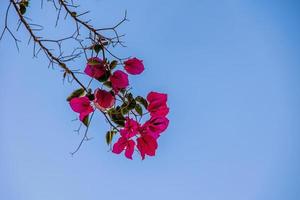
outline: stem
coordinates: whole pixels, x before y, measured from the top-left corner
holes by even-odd
[[[87,91],[86,87],[82,84],[72,71],[67,67],[65,63],[61,61],[58,57],[54,56],[51,52],[43,43],[34,33],[30,26],[27,22],[23,16],[20,12],[16,2],[14,0],[10,0],[10,1],[15,9],[15,10],[18,15],[20,20],[23,24],[29,33],[32,38],[33,38],[34,42],[36,42],[44,52],[51,62],[55,61],[67,74],[71,75],[72,78],[87,92]]]
[[[77,151],[78,153],[78,151],[82,145],[84,141],[87,137],[87,135],[89,128],[91,122],[94,114],[96,112],[94,111],[91,115],[90,119],[87,126],[85,133],[82,139],[74,152],[71,153],[72,157]]]

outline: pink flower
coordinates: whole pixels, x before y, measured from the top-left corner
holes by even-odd
[[[105,63],[100,58],[96,57],[91,57],[93,58],[88,59],[88,62],[84,71],[86,74],[93,78],[95,78],[97,79],[104,75],[106,71],[105,67]]]
[[[110,78],[111,83],[113,88],[117,94],[120,89],[124,89],[129,85],[128,76],[127,74],[120,70],[118,70],[114,72]]]
[[[111,107],[115,104],[115,97],[111,94],[113,93],[104,90],[98,89],[96,89],[94,93],[95,99],[94,98],[94,103],[97,108],[101,110],[104,110]]]
[[[90,104],[90,99],[89,101],[88,97],[74,97],[76,98],[72,98],[70,102],[70,105],[73,111],[78,113],[80,114],[79,119],[80,117],[80,121],[84,121],[85,117],[87,117],[90,113],[94,111],[93,107]]]
[[[140,126],[138,122],[134,120],[129,118],[128,116],[126,119],[125,126],[124,128],[120,130],[121,135],[124,137],[130,138],[136,135],[138,132]]]
[[[169,113],[169,109],[166,103],[167,101],[167,94],[159,93],[155,92],[151,92],[147,95],[147,99],[149,103],[147,109],[150,113],[151,116],[165,116]]]
[[[143,135],[137,139],[137,147],[141,154],[142,160],[144,160],[145,156],[145,155],[154,156],[155,156],[155,153],[158,146],[156,139],[149,135]]]
[[[124,68],[127,72],[128,73],[134,75],[141,74],[144,70],[144,68],[143,61],[136,58],[131,58],[133,59],[128,59],[128,60],[124,62],[125,66]]]
[[[125,151],[125,155],[128,159],[132,159],[133,151],[134,153],[135,142],[132,140],[130,140],[126,137],[122,137],[124,136],[120,137],[118,141],[113,145],[113,149],[112,152],[116,154],[120,154],[124,149]]]
[[[156,116],[158,117],[151,117],[143,126],[144,132],[148,132],[148,134],[149,134],[156,139],[157,138],[161,135],[159,134],[166,130],[169,124],[169,120],[165,117],[161,116]]]

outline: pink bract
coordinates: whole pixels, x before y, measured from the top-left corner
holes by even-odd
[[[95,90],[94,95],[95,96],[94,103],[97,108],[101,110],[106,110],[104,109],[111,108],[115,103],[115,99],[114,95],[110,92],[103,90],[102,90],[98,88],[98,89]]]
[[[93,58],[88,59],[88,62],[84,71],[86,74],[93,78],[95,78],[97,79],[101,77],[105,74],[106,71],[105,64],[100,58],[96,57],[91,57]]]
[[[120,135],[121,133],[122,137],[130,138],[136,135],[138,132],[140,126],[138,122],[134,120],[127,117],[126,119],[125,126],[124,128],[120,130]]]
[[[86,97],[76,97],[70,100],[70,105],[73,111],[79,113],[80,115],[79,117],[82,122],[90,113],[94,111],[93,107],[90,104],[90,100]]]
[[[149,135],[143,135],[137,139],[137,147],[140,152],[143,161],[145,157],[146,156],[144,155],[155,156],[155,153],[158,146],[156,139]]]
[[[166,103],[167,101],[167,94],[155,92],[151,91],[153,92],[150,92],[147,96],[147,100],[150,102],[155,101],[159,101],[163,103]]]
[[[135,142],[132,140],[128,140],[128,138],[124,137],[120,137],[118,141],[113,145],[113,148],[112,152],[116,154],[119,154],[125,150],[125,155],[128,159],[132,159],[133,151],[134,153]]]
[[[155,92],[151,92],[147,95],[147,99],[149,103],[147,109],[150,113],[151,116],[165,116],[169,113],[169,109],[167,105],[167,94],[159,93]]]
[[[110,78],[110,79],[112,86],[112,87],[116,93],[118,93],[120,89],[124,89],[129,85],[128,76],[127,74],[120,70],[118,70],[114,72]]]
[[[161,133],[166,130],[169,124],[169,120],[165,117],[160,116],[156,117],[152,117],[143,125],[147,127],[147,131],[149,131],[149,133],[152,137],[157,138],[159,137],[160,133]]]
[[[125,64],[124,69],[125,69],[127,73],[134,75],[136,75],[141,74],[144,70],[144,68],[143,61],[136,58],[131,58],[133,59],[129,59],[123,63]]]

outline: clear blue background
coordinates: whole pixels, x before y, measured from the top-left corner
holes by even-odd
[[[78,122],[71,121],[76,117],[64,99],[78,85],[69,83],[62,84],[62,75],[59,69],[48,69],[45,57],[41,56],[37,59],[32,59],[32,46],[26,46],[28,36],[23,27],[16,35],[24,41],[20,44],[20,54],[16,51],[13,41],[7,33],[0,45],[0,82],[1,86],[0,113],[0,200],[54,200],[113,199],[136,200],[170,199],[177,200],[187,199],[204,200],[300,200],[300,153],[299,149],[300,111],[300,56],[300,2],[295,0],[226,0],[222,1],[212,0],[154,0],[150,1],[124,0],[91,0],[81,2],[81,10],[91,10],[89,16],[97,27],[110,26],[122,18],[125,8],[131,21],[121,27],[120,32],[127,34],[125,40],[128,48],[114,50],[119,55],[132,55],[143,59],[146,67],[145,74],[130,79],[136,94],[146,95],[151,90],[169,93],[170,127],[159,140],[159,148],[155,157],[141,161],[137,154],[132,161],[111,153],[105,143],[104,134],[108,127],[101,116],[96,116],[89,134],[94,139],[84,144],[80,152],[73,157],[69,154],[77,145],[81,138],[72,131],[78,127]],[[40,2],[33,1],[28,14],[38,23],[43,24],[46,28],[44,34],[58,39],[58,29],[70,34],[74,27],[62,20],[55,30],[55,14],[51,4],[45,2],[44,10],[40,10]],[[3,0],[0,6],[0,22],[2,27],[7,2]],[[13,11],[10,16],[10,24],[15,27],[17,19]],[[84,60],[74,63],[83,70]]]

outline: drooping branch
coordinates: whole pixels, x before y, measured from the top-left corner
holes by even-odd
[[[85,86],[79,80],[75,75],[59,57],[54,56],[50,50],[45,46],[40,38],[41,37],[36,36],[29,24],[24,17],[20,12],[20,11],[17,4],[18,3],[13,0],[10,0],[10,1],[14,8],[20,20],[25,27],[28,32],[33,39],[34,43],[38,44],[40,48],[44,51],[45,54],[52,63],[54,62],[63,69],[66,74],[71,76],[87,93],[87,90]]]
[[[71,154],[73,155],[78,152],[84,142],[91,139],[88,135],[89,128],[95,112],[98,111],[103,115],[110,128],[106,135],[106,143],[111,146],[114,135],[119,133],[120,138],[114,145],[112,152],[118,154],[126,150],[125,156],[131,160],[135,144],[134,139],[137,143],[137,149],[141,154],[143,160],[146,155],[153,156],[157,147],[157,139],[160,133],[166,129],[169,122],[166,116],[169,111],[167,104],[167,95],[162,93],[150,92],[146,98],[139,96],[133,96],[130,90],[129,84],[128,75],[138,75],[144,71],[143,61],[136,58],[120,58],[111,52],[111,47],[124,46],[120,38],[124,36],[119,34],[117,28],[124,22],[128,20],[126,11],[124,18],[115,25],[109,28],[96,28],[90,24],[90,20],[83,20],[82,16],[86,15],[89,11],[83,12],[79,14],[76,11],[77,5],[71,0],[69,4],[67,0],[47,0],[47,2],[52,2],[57,14],[55,26],[58,24],[61,14],[65,13],[64,21],[69,16],[76,23],[75,31],[72,35],[59,39],[43,38],[36,33],[43,30],[43,26],[33,23],[32,20],[25,15],[30,0],[9,0],[9,4],[5,14],[5,26],[0,36],[1,41],[5,32],[9,33],[15,41],[17,49],[19,41],[10,28],[8,22],[9,11],[13,7],[18,17],[18,24],[17,31],[23,25],[29,34],[29,39],[28,44],[33,42],[33,57],[36,57],[41,51],[45,54],[49,61],[49,65],[56,65],[63,70],[63,79],[67,78],[71,82],[74,80],[81,87],[71,93],[67,99],[73,111],[79,114],[79,118],[82,123],[75,132],[79,133],[83,124],[86,128],[84,134],[77,147]],[[87,62],[84,72],[77,68],[77,70],[70,68],[69,62],[81,57],[83,54]],[[65,54],[62,47],[67,40],[75,41],[75,46],[70,54]],[[89,76],[90,80],[87,85],[83,84],[77,77],[82,74]],[[143,124],[142,117],[149,114],[150,119]],[[98,86],[93,91],[92,82],[97,79]],[[111,33],[112,37],[108,37],[103,33]],[[143,112],[144,107],[148,112]],[[41,8],[43,5],[43,0],[41,1]],[[98,55],[101,51],[102,57]],[[122,68],[117,69],[118,66],[122,66]]]
[[[88,92],[88,88],[90,84],[86,87],[77,77],[75,71],[68,68],[66,62],[75,59],[80,54],[74,54],[75,49],[70,56],[63,56],[61,50],[61,42],[70,39],[74,39],[78,41],[79,39],[73,36],[75,33],[71,36],[56,40],[50,39],[44,39],[41,37],[36,35],[34,31],[38,31],[32,28],[32,24],[27,21],[26,17],[21,14],[18,6],[18,2],[14,1],[15,0],[10,0],[9,6],[8,6],[5,19],[5,27],[1,35],[1,39],[6,29],[15,40],[17,46],[18,39],[14,35],[10,29],[9,30],[7,19],[9,10],[12,4],[18,16],[20,22],[18,28],[23,24],[30,36],[28,43],[32,40],[34,44],[34,52],[36,51],[36,44],[40,48],[36,54],[34,53],[34,58],[42,50],[51,63],[57,64],[61,68],[64,70],[64,76],[69,75],[79,84],[81,88]],[[50,43],[48,42],[57,44],[59,46],[60,54],[59,56],[55,56],[51,51],[44,43]],[[119,131],[117,127],[113,124],[105,112],[101,112],[106,119],[109,124],[117,131]],[[86,138],[86,135],[88,131],[88,126],[85,132],[85,136],[76,149],[72,154],[73,155],[79,150],[83,142]],[[86,55],[86,49],[83,49],[83,50]],[[17,47],[19,50],[18,46]]]
[[[74,8],[78,7],[76,6],[67,4],[67,1],[63,0],[59,0],[60,5],[64,8],[67,14],[75,21],[77,29],[77,33],[79,36],[79,25],[80,25],[87,29],[91,34],[92,35],[88,38],[93,41],[94,45],[100,45],[100,46],[103,51],[103,57],[104,61],[106,57],[105,55],[105,51],[106,52],[116,59],[122,62],[122,60],[126,59],[128,58],[120,58],[111,52],[106,46],[110,45],[111,43],[114,48],[117,44],[119,44],[124,47],[123,43],[121,42],[120,38],[124,36],[125,35],[119,35],[119,34],[116,29],[123,23],[128,20],[127,17],[127,13],[125,10],[125,15],[123,19],[114,26],[109,28],[102,28],[98,29],[89,24],[89,21],[85,21],[80,19],[79,17],[88,13],[89,13],[89,11],[83,12],[84,13],[78,15],[75,11],[73,11],[69,8],[70,6]],[[109,31],[109,30],[114,32],[115,36],[116,37],[107,37],[100,33],[99,31]],[[59,12],[58,16],[60,14],[61,8],[58,8]]]

